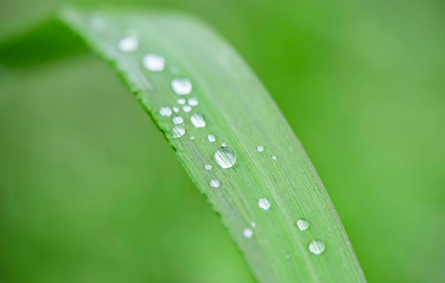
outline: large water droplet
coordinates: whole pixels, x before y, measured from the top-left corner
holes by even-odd
[[[198,102],[197,98],[189,98],[188,100],[188,104],[191,106],[197,106],[199,102]]]
[[[143,66],[147,69],[152,72],[160,72],[164,70],[165,66],[165,58],[162,56],[154,54],[148,54],[143,57]]]
[[[259,152],[263,152],[264,151],[264,147],[260,145],[257,147],[257,151]]]
[[[174,92],[179,95],[186,95],[192,92],[192,84],[190,81],[190,80],[183,78],[176,78],[178,79],[174,79],[171,83],[171,86]]]
[[[184,119],[180,116],[176,116],[172,118],[173,122],[173,123],[179,125],[177,124],[182,124],[184,123]]]
[[[209,184],[210,184],[211,187],[215,188],[219,188],[220,186],[220,181],[217,179],[212,179]]]
[[[160,114],[165,117],[170,117],[172,114],[172,110],[171,108],[166,106],[167,107],[162,107],[159,111]]]
[[[304,219],[298,219],[296,223],[298,227],[301,231],[304,231],[308,229],[309,225],[308,221]]]
[[[222,167],[223,169],[227,169],[232,167],[235,165],[236,161],[236,155],[234,151],[229,147],[222,147],[216,151],[215,155],[215,159],[218,165]]]
[[[209,142],[215,142],[216,140],[215,136],[213,134],[209,134],[208,137]]]
[[[311,242],[309,246],[309,251],[314,254],[317,255],[318,255],[324,252],[325,248],[325,243],[323,241],[319,240],[315,240]]]
[[[243,231],[243,234],[244,238],[248,239],[252,238],[253,234],[253,230],[249,228],[245,228]]]
[[[266,211],[270,209],[271,205],[270,201],[266,198],[260,198],[258,201],[258,205],[261,209],[266,210]]]
[[[191,106],[187,105],[184,105],[182,108],[184,112],[190,112],[192,110]]]
[[[202,128],[206,126],[206,123],[204,118],[202,114],[198,113],[196,113],[191,116],[191,121],[193,125],[197,128]]]
[[[186,131],[184,127],[180,125],[178,125],[173,128],[173,138],[179,138],[183,136],[184,134],[185,136]]]
[[[214,167],[213,166],[209,164],[205,164],[205,168],[206,170],[210,170]]]
[[[138,39],[134,36],[129,36],[120,40],[118,44],[118,47],[120,51],[127,53],[136,51],[138,49],[139,45]]]

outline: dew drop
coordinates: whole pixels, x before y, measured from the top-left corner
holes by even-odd
[[[253,234],[253,230],[249,228],[245,228],[243,231],[243,234],[244,238],[248,239],[252,238]]]
[[[187,101],[183,98],[181,98],[177,100],[177,103],[181,105],[184,105],[186,102]]]
[[[309,251],[314,254],[317,255],[318,255],[324,252],[325,248],[325,243],[323,241],[319,240],[315,240],[311,242],[309,246]]]
[[[225,143],[220,144],[224,147],[228,146],[225,144],[227,143]]]
[[[165,106],[165,107],[160,108],[159,112],[162,116],[166,117],[170,117],[172,114],[172,109],[169,107]]]
[[[215,188],[219,188],[220,186],[220,181],[217,179],[212,179],[209,184],[210,184],[211,187]]]
[[[289,254],[286,254],[285,257],[288,261],[291,257]]]
[[[188,104],[191,106],[197,106],[199,103],[197,99],[198,98],[189,98],[188,100]]]
[[[260,145],[257,147],[257,151],[259,152],[263,152],[264,151],[264,147]]]
[[[193,109],[188,105],[184,105],[182,109],[183,109],[184,112],[189,112]]]
[[[210,170],[214,167],[213,166],[209,164],[205,164],[205,168],[206,170]]]
[[[179,108],[175,107],[171,108],[173,109],[173,112],[178,113],[179,112]]]
[[[190,140],[194,140],[196,138],[192,136],[191,135]]]
[[[277,156],[273,155],[272,158],[273,160],[277,160]]]
[[[185,126],[178,125],[173,128],[173,138],[179,138],[183,136],[184,134],[185,136],[186,131],[184,127]]]
[[[203,115],[199,113],[196,113],[191,116],[191,121],[193,125],[197,128],[202,128],[206,126],[206,123]]]
[[[99,17],[96,17],[91,20],[91,25],[92,29],[96,32],[103,32],[101,31],[105,30],[106,26],[107,25],[105,20],[103,18]]]
[[[252,220],[251,225],[254,229],[256,227],[256,223],[253,221]]]
[[[173,120],[172,118],[174,124],[178,124],[176,125],[182,124],[184,123],[184,119],[180,116],[175,116],[174,118],[173,116]]]
[[[266,211],[270,209],[271,205],[270,201],[266,198],[260,198],[258,201],[258,205],[261,209],[266,210]]]
[[[230,168],[234,166],[236,162],[236,155],[234,151],[229,147],[221,147],[221,148],[217,150],[214,156],[217,163],[220,166],[224,169],[226,169]]]
[[[171,83],[171,86],[174,92],[179,95],[186,95],[192,92],[192,84],[190,81],[190,80],[183,78],[176,78],[178,79],[174,79]]]
[[[209,134],[208,137],[209,142],[215,142],[216,140],[215,136],[213,134]]]
[[[296,224],[301,231],[304,231],[308,229],[309,225],[308,221],[304,219],[300,219],[296,221]]]
[[[134,36],[129,36],[120,40],[118,44],[118,47],[120,51],[127,53],[136,51],[138,49],[139,45],[138,39]]]
[[[165,59],[163,56],[154,54],[148,54],[143,57],[143,66],[147,69],[152,72],[160,72],[164,70],[165,66]]]

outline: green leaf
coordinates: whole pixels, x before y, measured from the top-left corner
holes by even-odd
[[[68,8],[58,13],[54,19],[22,36],[4,43],[0,49],[0,61],[7,66],[22,66],[85,51],[83,42],[111,64],[162,132],[195,184],[207,197],[214,210],[220,215],[223,223],[243,254],[258,282],[366,282],[351,245],[324,187],[297,138],[267,91],[244,61],[229,45],[202,22],[182,14],[128,10],[109,10],[98,12]],[[166,59],[164,71],[153,72],[143,66],[143,59],[146,54],[156,54]],[[226,151],[230,148],[236,155],[236,161],[230,169],[218,164],[215,154],[221,148]],[[172,81],[179,78],[186,78],[192,83],[193,89],[189,95],[177,95],[172,88]],[[138,48],[130,53],[118,49],[119,42],[126,37],[137,38]],[[177,100],[196,98],[199,104],[191,107],[191,111],[185,111]],[[175,132],[174,116],[182,116],[185,134]],[[201,114],[205,121],[205,127],[195,127],[190,118],[195,114]],[[168,118],[160,112],[162,107],[178,107],[179,111]],[[306,230],[299,229],[296,223],[300,219],[305,219],[309,225]],[[221,157],[232,166],[235,159],[227,159],[226,152]],[[207,138],[213,134],[216,140],[212,142]],[[213,166],[210,170],[205,169],[205,164]],[[257,150],[260,145],[264,150]]]

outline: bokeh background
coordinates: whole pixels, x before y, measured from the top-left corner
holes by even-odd
[[[136,5],[150,9],[174,9],[197,15],[206,21],[235,46],[269,90],[303,144],[325,184],[354,247],[368,282],[445,283],[445,2],[441,0],[374,0],[370,1],[286,0],[128,0],[124,1],[78,0],[0,0],[0,39],[41,22],[43,18],[63,4],[115,4]],[[43,282],[141,282],[222,283],[255,282],[241,256],[202,196],[191,182],[170,149],[143,110],[107,66],[91,53],[84,53],[14,69],[0,64],[0,283]]]

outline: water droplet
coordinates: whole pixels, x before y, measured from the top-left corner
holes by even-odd
[[[278,159],[277,158],[277,156],[273,155],[272,158],[274,160]]]
[[[152,72],[160,72],[164,70],[165,66],[165,59],[163,56],[154,54],[148,54],[143,57],[143,66],[147,69]]]
[[[266,211],[270,209],[271,205],[271,204],[267,198],[260,198],[258,202],[258,206],[264,210],[266,210]]]
[[[159,111],[160,114],[165,117],[170,117],[172,114],[172,109],[170,107],[164,106],[166,107],[162,107]]]
[[[173,122],[173,123],[179,125],[177,124],[182,124],[184,123],[184,119],[180,116],[176,116],[172,118]]]
[[[184,134],[185,136],[186,131],[184,127],[185,126],[178,125],[173,128],[173,138],[179,138],[183,136]]]
[[[215,136],[213,134],[209,134],[208,136],[208,140],[211,142],[215,142],[216,140]]]
[[[219,188],[220,186],[220,181],[217,179],[212,179],[209,184],[210,184],[211,187],[215,188]]]
[[[243,231],[243,234],[244,238],[248,239],[252,238],[253,234],[253,230],[249,228],[245,228]]]
[[[191,116],[191,121],[193,125],[197,128],[202,128],[206,126],[206,123],[204,118],[202,114],[198,113],[196,113]]]
[[[92,29],[96,32],[100,32],[104,30],[105,30],[106,26],[107,25],[105,20],[102,18],[100,17],[96,17],[91,20],[91,25]]]
[[[196,138],[192,136],[191,135],[190,140],[194,140]]]
[[[256,227],[256,223],[253,221],[252,220],[251,225],[254,229]]]
[[[183,109],[184,112],[189,112],[193,109],[188,105],[184,105],[182,109]]]
[[[177,103],[181,105],[184,105],[186,102],[187,101],[183,98],[181,98],[177,100]]]
[[[138,49],[139,45],[138,39],[134,36],[129,36],[120,40],[118,44],[118,47],[120,51],[125,52],[127,53],[136,51]]]
[[[225,143],[220,144],[224,147],[228,146],[225,144],[227,143]]]
[[[236,161],[236,155],[234,151],[229,147],[223,147],[219,149],[218,149],[215,154],[215,159],[218,165],[222,167],[223,169],[227,169],[232,167],[235,165]]]
[[[177,74],[178,73],[178,69],[177,68],[173,66],[173,67],[170,68],[170,72],[173,74]]]
[[[263,152],[264,151],[264,147],[260,145],[257,147],[257,151],[259,152]]]
[[[174,92],[179,95],[186,95],[192,92],[192,84],[190,81],[190,80],[183,78],[177,78],[179,79],[175,79],[171,82],[171,86]]]
[[[288,261],[291,257],[289,254],[286,254],[285,257]]]
[[[173,112],[178,113],[179,112],[179,108],[175,107],[171,108],[173,109]]]
[[[191,106],[197,106],[199,102],[198,102],[197,98],[189,98],[188,100],[188,104]]]
[[[318,255],[324,252],[325,248],[325,243],[323,241],[319,240],[315,240],[311,242],[309,246],[309,251],[314,254],[317,255]]]
[[[304,231],[308,229],[309,225],[308,221],[304,219],[300,219],[298,220],[297,220],[296,224],[301,231]]]
[[[213,166],[209,164],[205,164],[205,168],[206,170],[210,170],[214,167]]]

